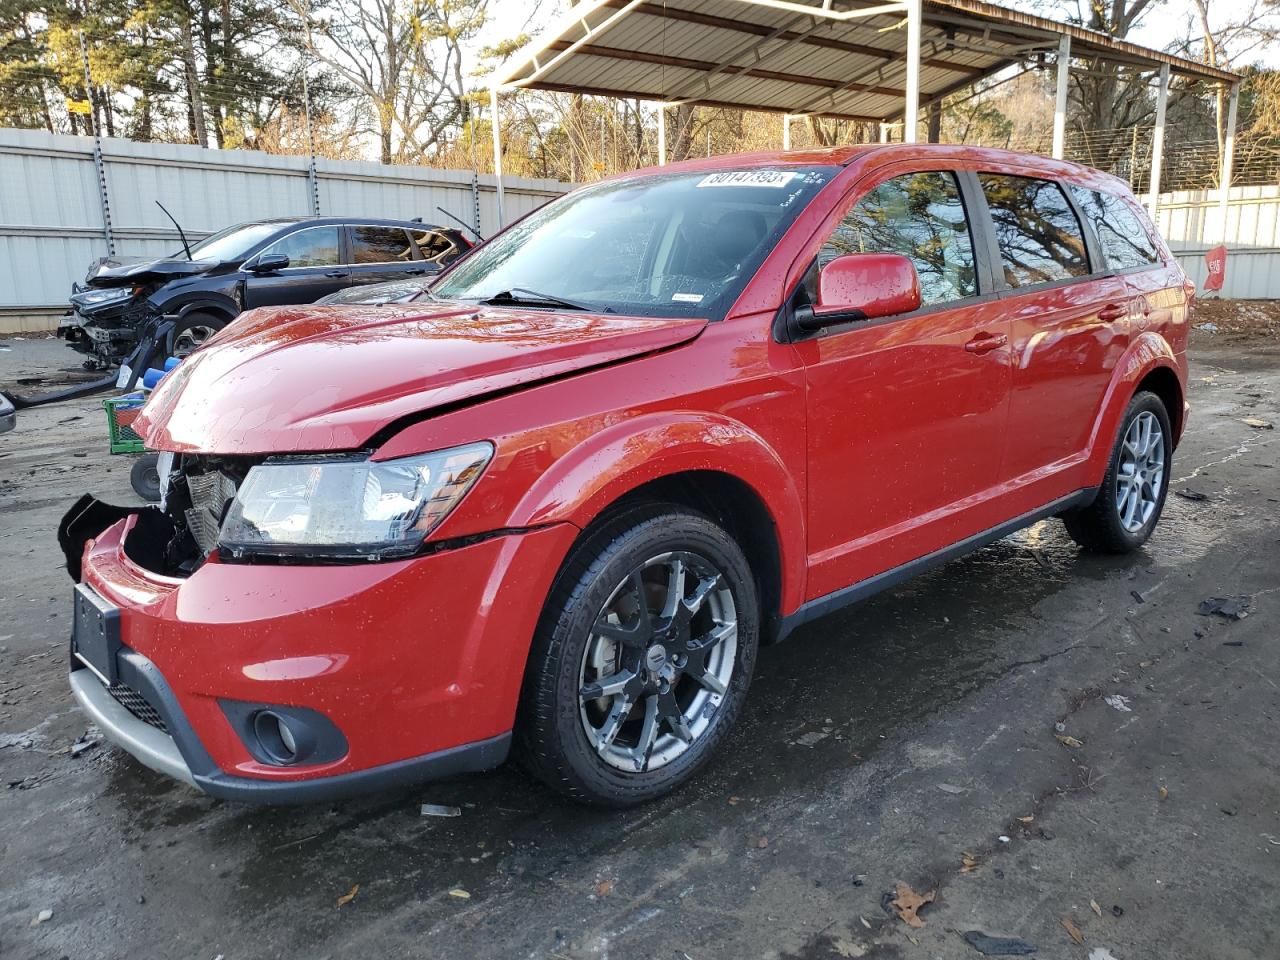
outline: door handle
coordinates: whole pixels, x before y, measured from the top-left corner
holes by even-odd
[[[1112,321],[1120,319],[1127,315],[1128,311],[1127,307],[1121,304],[1109,303],[1099,309],[1097,314],[1099,319],[1105,321]]]
[[[348,275],[346,271],[342,270],[327,270],[324,275],[330,278],[340,278]]]
[[[964,349],[968,352],[976,354],[984,354],[1000,348],[1006,346],[1009,338],[1004,334],[995,335],[983,333],[976,336],[964,344]]]

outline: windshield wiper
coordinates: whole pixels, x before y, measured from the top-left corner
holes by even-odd
[[[546,305],[588,312],[615,312],[609,307],[597,308],[523,287],[513,287],[507,290],[498,292],[478,302],[488,305]]]

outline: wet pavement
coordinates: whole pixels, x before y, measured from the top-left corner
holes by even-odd
[[[1280,637],[1280,432],[1247,426],[1244,417],[1280,422],[1280,345],[1272,340],[1193,348],[1192,423],[1173,464],[1174,494],[1153,542],[1129,558],[1083,556],[1054,521],[1043,523],[841,614],[817,622],[761,655],[744,717],[719,759],[689,788],[642,809],[610,814],[568,805],[513,769],[332,806],[262,810],[212,800],[152,773],[106,743],[73,757],[70,747],[88,729],[65,687],[70,586],[52,532],[67,504],[87,490],[122,503],[129,498],[127,457],[106,457],[105,422],[96,399],[25,413],[0,449],[0,958],[221,957],[688,958],[980,957],[964,932],[1023,938],[1044,958],[1214,958],[1280,957]],[[56,342],[0,342],[0,383],[75,366]],[[898,882],[937,896],[911,928],[888,905]],[[1203,598],[1246,594],[1251,615],[1239,621],[1196,613]],[[459,818],[420,817],[422,802],[459,805]]]

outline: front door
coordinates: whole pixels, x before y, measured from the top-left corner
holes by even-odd
[[[1009,324],[992,292],[982,289],[974,232],[955,174],[930,170],[889,177],[857,200],[822,247],[814,271],[840,254],[863,252],[900,253],[912,259],[921,282],[922,308],[904,316],[843,324],[796,346],[806,366],[809,433],[808,527],[810,563],[807,596],[814,599],[937,550],[988,527],[972,507],[997,485],[1010,390]]]
[[[282,254],[290,259],[287,267],[267,273],[245,272],[245,309],[273,305],[311,303],[323,296],[344,288],[350,284],[350,269],[343,264],[340,227],[332,224],[304,228],[289,234],[265,249],[255,260],[270,255]]]

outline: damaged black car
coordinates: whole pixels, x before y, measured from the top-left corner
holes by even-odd
[[[269,305],[307,304],[344,289],[388,281],[427,278],[470,250],[473,244],[457,229],[410,221],[311,217],[274,219],[235,225],[192,244],[183,236],[182,247],[172,255],[156,259],[107,258],[93,265],[83,283],[74,285],[70,310],[59,326],[59,336],[84,355],[87,369],[104,369],[121,363],[161,318],[172,321],[162,355],[184,357],[245,310]]]

